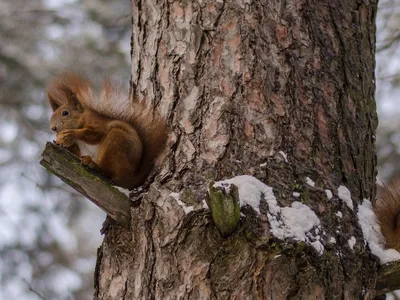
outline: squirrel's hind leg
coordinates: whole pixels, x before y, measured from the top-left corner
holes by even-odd
[[[140,161],[142,154],[142,143],[135,129],[125,122],[115,121],[110,124],[109,129],[99,147],[96,162],[103,174],[111,180],[115,184],[124,188],[132,189],[138,185],[135,180],[136,174],[140,166]]]

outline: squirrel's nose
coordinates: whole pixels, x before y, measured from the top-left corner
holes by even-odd
[[[56,126],[52,126],[51,129],[53,131],[57,131],[57,127]]]

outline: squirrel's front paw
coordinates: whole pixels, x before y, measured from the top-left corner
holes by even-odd
[[[90,156],[82,156],[81,159],[82,164],[86,166],[91,169],[95,170],[99,170],[99,168],[96,163],[92,160]]]
[[[61,146],[64,147],[69,147],[73,145],[74,143],[72,132],[71,130],[64,130],[60,132],[59,132],[56,137],[56,143]]]

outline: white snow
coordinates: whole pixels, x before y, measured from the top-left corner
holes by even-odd
[[[287,162],[288,164],[287,154],[282,151],[277,152],[284,158],[285,162]]]
[[[354,236],[352,236],[348,241],[349,246],[353,251],[354,246],[356,242],[356,240]]]
[[[205,199],[204,201],[203,199],[202,204],[202,208],[207,209],[209,208]]]
[[[312,180],[308,177],[306,177],[306,183],[311,186],[314,187],[315,185],[314,181]]]
[[[260,201],[261,197],[261,193],[263,193],[268,203],[268,199],[272,199],[276,201],[271,188],[252,176],[246,175],[242,175],[223,181],[219,181],[214,184],[214,187],[221,187],[225,189],[226,193],[229,193],[230,184],[233,184],[238,187],[240,203],[240,206],[249,205],[258,213],[260,213],[259,208]]]
[[[315,248],[320,255],[323,254],[324,250],[324,247],[320,241],[317,241],[309,243]]]
[[[262,168],[263,168],[267,166],[267,163],[263,163],[258,166]]]
[[[339,218],[342,218],[342,212],[339,211],[334,214]]]
[[[340,185],[338,189],[338,195],[340,199],[344,201],[351,210],[353,210],[353,202],[351,198],[351,194],[349,190],[344,186]]]
[[[336,239],[333,237],[331,237],[329,241],[330,243],[335,244],[336,244]]]
[[[277,231],[278,235],[292,237],[298,240],[305,241],[305,234],[311,230],[315,226],[319,226],[320,222],[314,212],[307,206],[300,202],[296,201],[292,203],[291,207],[285,207],[281,208],[281,213],[285,226],[282,231]]]
[[[325,192],[327,196],[328,200],[330,200],[333,196],[332,192],[330,190],[326,189]]]
[[[186,215],[192,211],[200,209],[209,209],[209,208],[205,199],[202,200],[199,205],[194,206],[189,204],[187,204],[180,200],[180,194],[175,192],[172,192],[168,195],[175,199],[178,205],[182,207]]]
[[[130,190],[117,186],[114,185],[115,188],[124,194],[128,197],[130,196]]]
[[[366,199],[364,199],[361,205],[358,206],[358,212],[357,214],[359,223],[362,229],[364,238],[368,243],[372,253],[378,257],[379,257],[381,264],[400,259],[400,253],[393,249],[384,249],[383,244],[384,239],[381,233],[380,228],[377,222],[376,223],[376,218],[372,208],[372,205],[370,201]]]
[[[176,200],[179,200],[180,198],[180,197],[179,193],[172,192],[168,195],[170,196]]]
[[[186,214],[187,214],[194,210],[194,208],[193,206],[189,206],[180,200],[180,196],[179,193],[173,193],[175,192],[171,193],[170,192],[170,196],[176,200],[177,204],[181,206]]]
[[[293,202],[291,207],[280,207],[273,193],[272,188],[266,185],[254,177],[246,175],[242,175],[231,179],[217,182],[213,185],[216,187],[222,187],[229,193],[229,184],[233,184],[237,186],[239,191],[240,205],[242,206],[247,204],[251,206],[255,211],[259,213],[259,205],[262,193],[268,204],[268,217],[272,234],[276,237],[282,240],[286,238],[292,238],[297,241],[303,241],[311,245],[322,255],[324,247],[320,241],[320,237],[317,233],[322,231],[320,225],[320,221],[314,212],[307,206],[297,201]],[[315,228],[315,233],[310,232]]]
[[[297,198],[300,196],[300,193],[297,192],[293,192],[293,196]]]
[[[297,201],[292,203],[291,207],[282,207],[277,206],[276,200],[274,201],[268,201],[270,213],[268,215],[271,226],[271,231],[278,239],[292,238],[298,241],[303,241],[310,244],[321,254],[323,253],[324,249],[323,245],[319,242],[320,238],[318,234],[320,227],[320,221],[314,212],[307,206]],[[311,230],[315,228],[315,234],[311,234]]]

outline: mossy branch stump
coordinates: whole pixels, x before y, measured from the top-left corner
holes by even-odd
[[[218,230],[223,237],[226,237],[233,233],[237,226],[239,222],[240,218],[240,205],[238,187],[232,184],[229,187],[228,193],[225,188],[221,187],[214,187],[212,182],[209,187],[209,205],[211,212],[212,219]]]
[[[53,143],[48,142],[45,149],[42,154],[42,159],[39,163],[49,171],[57,176],[104,211],[114,220],[118,223],[126,227],[130,227],[130,203],[129,198],[115,187],[108,181],[104,179],[99,175],[85,167],[77,157],[65,149]]]

